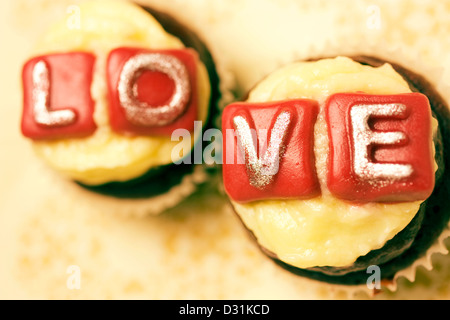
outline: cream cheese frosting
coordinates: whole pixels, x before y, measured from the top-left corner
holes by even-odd
[[[180,49],[184,47],[179,39],[165,31],[155,18],[138,6],[124,1],[97,1],[85,2],[79,6],[78,21],[72,21],[71,15],[56,24],[39,40],[34,51],[35,56],[58,52],[85,51],[94,53],[97,57],[91,91],[95,104],[94,119],[98,128],[93,135],[83,139],[67,139],[51,141],[33,141],[34,150],[49,164],[70,178],[88,185],[98,185],[114,181],[126,181],[140,176],[152,168],[169,164],[178,159],[172,159],[172,149],[176,146],[183,150],[190,150],[198,137],[191,133],[191,138],[173,142],[168,136],[128,136],[117,134],[110,129],[107,105],[106,60],[110,51],[116,48],[125,46],[152,49]],[[205,66],[199,60],[197,75],[197,81],[199,110],[198,119],[204,124],[207,118],[210,94],[209,78]]]
[[[380,248],[408,225],[418,211],[422,201],[395,203],[373,203],[357,204],[338,199],[327,190],[327,158],[329,146],[324,110],[325,99],[334,93],[351,92],[363,92],[371,94],[398,94],[411,92],[407,83],[388,63],[378,68],[363,65],[345,57],[338,57],[311,62],[297,62],[282,68],[269,75],[250,92],[248,102],[262,102],[301,98],[313,99],[319,102],[320,111],[314,129],[314,149],[317,173],[322,191],[320,197],[304,200],[281,200],[259,201],[244,204],[233,202],[234,207],[248,229],[252,231],[260,245],[277,255],[280,260],[296,267],[303,268],[326,266],[343,267],[352,265],[358,257],[365,255],[370,251]],[[433,121],[433,126],[437,129],[437,121]]]

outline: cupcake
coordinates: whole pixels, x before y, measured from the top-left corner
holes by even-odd
[[[209,49],[196,34],[165,13],[124,1],[90,1],[79,6],[75,17],[70,17],[54,25],[37,43],[34,52],[23,68],[23,113],[21,127],[23,135],[31,140],[34,150],[43,161],[64,177],[95,193],[113,198],[151,200],[150,207],[162,210],[167,205],[156,205],[155,199],[173,205],[195,189],[191,186],[205,179],[204,170],[192,160],[192,151],[201,138],[202,130],[213,126],[221,96],[217,69]],[[188,135],[173,135],[177,130]]]
[[[374,266],[379,267],[379,280],[386,284],[391,283],[399,272],[406,269],[422,258],[447,227],[450,211],[444,204],[449,188],[449,122],[450,116],[447,104],[426,79],[398,64],[367,56],[333,57],[292,63],[273,72],[256,85],[248,94],[246,101],[233,103],[225,107],[222,124],[224,133],[223,183],[232,207],[262,251],[279,265],[295,274],[329,283],[347,285],[367,284]]]

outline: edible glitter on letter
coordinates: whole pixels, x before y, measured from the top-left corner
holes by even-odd
[[[41,60],[36,63],[33,69],[32,75],[33,89],[32,102],[35,120],[38,124],[51,127],[56,126],[66,126],[75,122],[76,118],[76,113],[71,109],[49,111],[50,84],[49,69],[45,61]]]
[[[419,93],[407,93],[391,95],[375,95],[362,93],[342,93],[334,94],[328,98],[325,108],[329,142],[327,185],[330,192],[338,198],[350,201],[365,202],[406,202],[426,199],[433,191],[435,171],[434,164],[431,108],[427,97]]]
[[[317,102],[309,99],[293,99],[289,100],[262,102],[237,102],[229,105],[224,109],[222,117],[222,132],[227,132],[224,138],[223,147],[223,179],[225,191],[234,201],[245,202],[269,199],[305,199],[320,195],[320,188],[315,169],[314,144],[314,125],[317,118],[319,107]],[[235,134],[228,134],[231,130]]]
[[[246,119],[241,116],[234,117],[233,121],[235,129],[237,133],[240,150],[245,156],[245,160],[249,177],[250,184],[256,188],[263,189],[273,181],[274,174],[278,173],[280,157],[283,150],[284,142],[291,120],[291,114],[287,111],[282,111],[277,117],[273,128],[271,131],[271,135],[268,147],[264,154],[258,159],[256,148],[250,128],[250,127]]]
[[[369,118],[374,116],[377,117],[393,117],[397,118],[405,115],[406,111],[406,106],[402,104],[374,104],[372,105],[354,105],[351,109],[351,120],[353,132],[354,158],[353,164],[355,174],[360,178],[364,180],[377,180],[381,179],[392,180],[397,180],[407,178],[412,174],[413,170],[412,166],[408,164],[380,163],[372,162],[369,152],[370,145],[392,145],[401,143],[407,139],[406,135],[402,132],[398,131],[394,132],[377,132],[370,129],[369,124]]]
[[[120,102],[125,111],[126,118],[132,123],[136,125],[161,127],[171,123],[177,119],[185,110],[189,102],[191,91],[188,70],[180,60],[173,56],[156,53],[143,53],[130,58],[125,64],[121,74],[118,86],[119,96]],[[155,71],[167,74],[175,82],[175,91],[170,100],[167,104],[160,106],[151,106],[144,102],[138,100],[137,81],[144,71]]]

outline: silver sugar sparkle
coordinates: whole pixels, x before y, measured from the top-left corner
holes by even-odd
[[[378,180],[395,181],[409,177],[413,172],[412,166],[408,164],[382,163],[376,163],[371,160],[369,154],[369,145],[386,145],[399,144],[407,139],[406,135],[402,132],[398,131],[394,132],[376,132],[371,130],[368,123],[370,117],[374,116],[379,117],[400,117],[405,116],[406,110],[406,105],[393,103],[391,104],[356,105],[352,107],[350,112],[351,116],[352,134],[354,149],[354,157],[353,168],[356,175],[363,180],[373,182]]]
[[[179,117],[185,110],[190,99],[191,91],[188,70],[178,58],[164,54],[154,53],[139,54],[129,59],[124,66],[120,76],[118,87],[120,102],[125,111],[126,118],[133,124],[145,126],[163,126],[171,123]],[[137,99],[137,81],[143,72],[147,70],[161,72],[169,76],[175,82],[175,91],[170,100],[167,104],[160,106],[152,106]]]
[[[249,178],[250,185],[261,190],[268,186],[274,180],[274,175],[278,172],[280,159],[283,152],[285,140],[292,117],[291,113],[287,111],[282,111],[277,117],[274,125],[271,131],[270,141],[266,150],[262,156],[258,159],[256,148],[250,126],[246,119],[242,116],[234,116],[233,123],[237,134],[240,150],[245,156],[245,161]]]
[[[32,72],[32,81],[33,85],[32,98],[32,104],[35,120],[38,124],[51,127],[54,126],[66,126],[75,122],[76,118],[76,113],[72,110],[68,109],[56,110],[50,111],[49,106],[50,84],[49,69],[46,62],[44,60],[40,60],[34,65]]]

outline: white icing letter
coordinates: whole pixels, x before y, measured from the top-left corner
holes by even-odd
[[[375,104],[371,105],[356,105],[351,108],[351,121],[353,133],[354,157],[353,168],[356,175],[360,178],[366,180],[386,179],[387,180],[398,180],[409,177],[413,171],[412,166],[408,164],[380,163],[375,163],[371,161],[369,154],[369,146],[374,144],[377,145],[389,145],[401,143],[408,137],[402,132],[375,132],[370,129],[368,122],[371,116],[388,117],[399,117],[404,115],[406,111],[406,106],[402,104]]]
[[[75,111],[68,109],[50,111],[49,105],[50,85],[49,69],[45,61],[41,60],[35,64],[32,73],[33,90],[32,97],[32,104],[36,123],[46,126],[66,126],[75,122],[76,116]]]
[[[273,181],[274,175],[278,172],[279,166],[279,160],[282,153],[283,152],[284,142],[292,117],[289,111],[284,111],[279,114],[271,131],[271,135],[267,150],[265,152],[260,158],[258,158],[253,136],[249,125],[246,119],[240,115],[233,118],[234,125],[237,135],[241,153],[244,155],[250,182],[252,186],[259,189],[263,189]]]
[[[172,56],[156,53],[146,53],[137,55],[129,59],[125,64],[121,73],[118,87],[120,102],[125,111],[126,117],[132,124],[154,127],[164,126],[176,120],[185,110],[189,101],[191,90],[188,71],[184,64],[178,59]],[[160,106],[151,106],[144,102],[138,100],[137,95],[137,81],[144,71],[158,71],[166,74],[175,82],[175,91],[171,99],[167,104]]]

